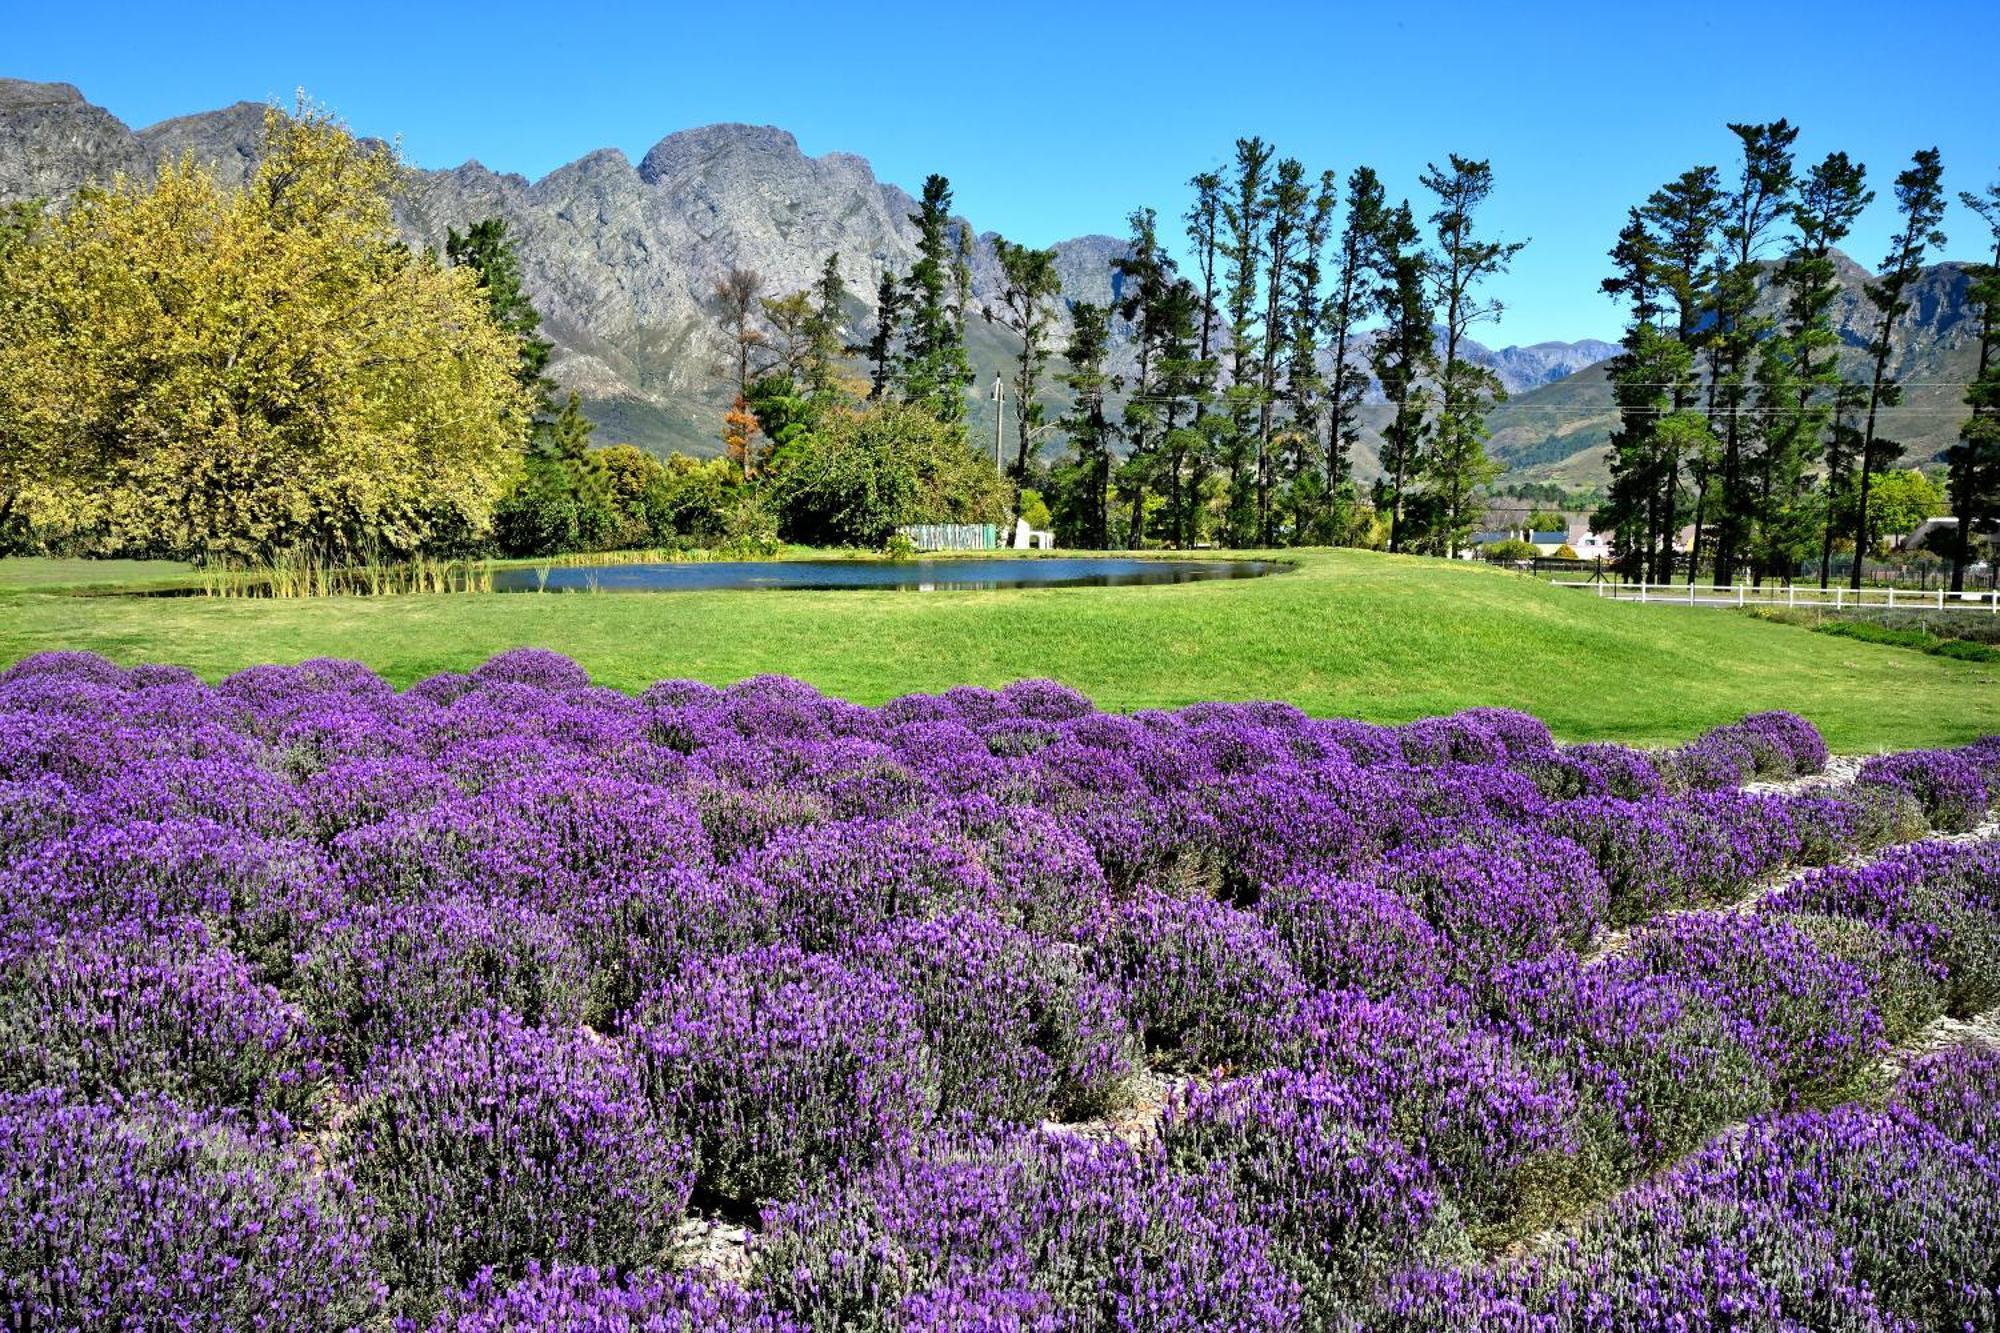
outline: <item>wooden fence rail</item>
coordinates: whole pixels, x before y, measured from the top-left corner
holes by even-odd
[[[1932,590],[1899,589],[1894,587],[1826,588],[1793,585],[1758,588],[1741,584],[1727,587],[1637,582],[1628,583],[1582,580],[1551,580],[1554,586],[1595,589],[1598,598],[1674,605],[1739,607],[1750,606],[1825,607],[1836,609],[1960,609],[2000,614],[2000,590],[1953,593],[1943,588]]]

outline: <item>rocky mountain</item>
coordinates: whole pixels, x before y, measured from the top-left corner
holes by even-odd
[[[713,309],[714,284],[733,266],[756,270],[774,295],[808,286],[828,253],[838,254],[850,291],[851,340],[864,340],[882,270],[906,271],[915,256],[914,199],[898,185],[877,180],[867,160],[845,152],[806,156],[790,133],[771,127],[723,124],[670,134],[635,164],[615,148],[595,151],[534,181],[472,162],[447,170],[415,171],[398,219],[411,243],[441,249],[448,229],[494,215],[507,218],[520,254],[525,284],[556,347],[551,372],[561,385],[579,392],[605,438],[708,453],[718,448],[726,351]],[[256,167],[265,107],[246,102],[133,130],[69,85],[0,80],[0,199],[59,198],[120,173],[145,174],[163,157],[185,155],[215,165],[225,182],[242,182]],[[1516,393],[1551,383],[1616,350],[1602,343],[1584,342],[1473,350]],[[1113,265],[1125,248],[1118,238],[1089,234],[1056,245],[1067,300],[1112,303],[1119,292]],[[982,388],[1019,348],[1008,331],[975,319],[968,340]],[[974,307],[997,301],[1001,285],[990,232],[976,237],[973,271]],[[991,432],[990,405],[974,394],[973,430]]]
[[[1965,264],[1945,261],[1925,269],[1912,294],[1911,309],[1895,329],[1892,371],[1904,390],[1901,404],[1880,411],[1878,433],[1905,445],[1904,466],[1932,462],[1956,440],[1965,415],[1961,397],[1976,368],[1976,318],[1966,302],[1970,279]],[[1571,486],[1595,486],[1609,479],[1604,450],[1618,421],[1606,366],[1600,363],[1511,398],[1489,416],[1491,453],[1508,468],[1509,480],[1555,480]],[[1840,356],[1847,374],[1865,378],[1872,363],[1867,348],[1875,329],[1875,313],[1863,291],[1872,274],[1845,255],[1837,255],[1836,328],[1842,340]],[[1776,298],[1768,286],[1764,304],[1770,313]]]

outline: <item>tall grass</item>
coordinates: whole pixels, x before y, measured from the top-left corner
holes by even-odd
[[[200,571],[197,582],[202,595],[212,597],[299,599],[344,595],[379,596],[465,592],[483,593],[492,591],[491,569],[484,560],[444,559],[422,556],[400,561],[372,560],[342,564],[308,554],[287,553],[268,560],[229,566],[207,566]]]

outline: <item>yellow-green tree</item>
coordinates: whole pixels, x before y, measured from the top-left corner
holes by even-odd
[[[397,240],[390,208],[402,171],[392,149],[360,143],[326,114],[302,105],[297,115],[267,112],[265,156],[253,180],[232,192],[193,160],[166,161],[152,183],[121,179],[108,189],[87,191],[0,252],[0,495],[41,531],[77,534],[98,549],[214,560],[306,553],[329,559],[404,553],[479,536],[518,466],[532,406],[517,377],[518,340],[495,324],[469,270],[447,268]]]

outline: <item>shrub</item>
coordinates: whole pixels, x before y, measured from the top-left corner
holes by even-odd
[[[1787,916],[1822,952],[1855,968],[1867,985],[1871,1005],[1881,1016],[1883,1041],[1899,1044],[1944,1012],[1943,987],[1945,967],[1928,961],[1909,940],[1852,917],[1806,914]]]
[[[899,920],[928,917],[948,910],[981,906],[992,896],[991,880],[967,847],[917,822],[860,821],[804,827],[780,834],[741,865],[741,875],[769,900],[778,932],[790,942],[808,950],[836,950],[852,940]]]
[[[1865,1331],[1895,1328],[1984,1328],[2000,1315],[1991,1263],[2000,1249],[2000,1197],[1992,1167],[1932,1131],[1850,1107],[1835,1111],[1759,1118],[1609,1206],[1557,1246],[1490,1272],[1430,1268],[1399,1277],[1381,1299],[1383,1329],[1468,1330],[1496,1327],[1577,1328],[1740,1327],[1749,1311],[1756,1327]]]
[[[1560,955],[1506,969],[1490,987],[1491,1002],[1532,1062],[1573,1082],[1581,1101],[1579,1120],[1594,1159],[1588,1170],[1595,1186],[1627,1182],[1697,1147],[1719,1128],[1771,1107],[1776,1096],[1767,1076],[1713,1002],[1662,979],[1610,963],[1581,965],[1573,955]]]
[[[1889,1105],[1892,1113],[1920,1122],[2000,1164],[2000,1048],[1989,1044],[1960,1044],[1917,1060],[1903,1073]]]
[[[1269,1046],[1268,1024],[1303,987],[1279,940],[1254,916],[1218,903],[1145,893],[1122,905],[1100,946],[1103,962],[1128,997],[1128,1011],[1150,1049],[1174,1057],[1190,1068],[1211,1068],[1255,1061]]]
[[[2000,1001],[2000,886],[2000,876],[1992,867],[2000,860],[1989,848],[1924,844],[1896,850],[1867,865],[1834,867],[1799,879],[1761,905],[1768,914],[1815,913],[1853,917],[1893,934],[1942,981],[1946,1010],[1959,1016],[1979,1012]]]
[[[1359,1127],[1348,1086],[1327,1076],[1281,1069],[1181,1094],[1168,1105],[1161,1133],[1168,1159],[1181,1173],[1224,1179],[1244,1217],[1270,1232],[1282,1257],[1305,1291],[1318,1320],[1330,1320],[1373,1288],[1377,1281],[1423,1255],[1449,1252],[1460,1245],[1426,1163],[1392,1138]]]
[[[922,1328],[1088,1328],[1131,1333],[1279,1332],[1300,1327],[1301,1294],[1276,1260],[1270,1236],[1244,1216],[1223,1181],[1172,1170],[1158,1153],[1137,1150],[1122,1142],[1033,1134],[1002,1143],[938,1144],[840,1179],[800,1200],[767,1212],[754,1281],[810,1330],[901,1330],[914,1315]],[[1024,1309],[1033,1322],[1015,1322]]]
[[[917,1005],[891,982],[871,972],[786,945],[726,956],[675,979],[642,1003],[629,1040],[654,1105],[695,1147],[697,1180],[705,1190],[743,1206],[793,1195],[841,1162],[860,1164],[894,1150],[931,1119],[938,1105],[937,1075]]]
[[[1356,996],[1323,992],[1310,997],[1277,1031],[1278,1063],[1305,1073],[1321,1074],[1347,1094],[1349,1111],[1363,1126],[1393,1135],[1429,1163],[1452,1197],[1487,1238],[1521,1233],[1559,1204],[1572,1188],[1577,1143],[1574,1092],[1534,1069],[1500,1033],[1483,1029],[1429,996],[1379,1005]]]
[[[307,1109],[325,1073],[319,1044],[304,1015],[269,986],[258,982],[239,958],[216,946],[199,922],[180,921],[149,928],[133,928],[14,941],[0,959],[0,1086],[22,1090],[44,1085],[64,1086],[88,1097],[120,1098],[147,1092],[169,1093],[188,1105],[231,1106],[295,1113]]]
[[[431,1325],[431,1333],[535,1333],[556,1329],[576,1333],[797,1333],[798,1326],[784,1315],[771,1311],[761,1299],[723,1282],[689,1274],[648,1270],[626,1273],[584,1265],[543,1265],[531,1263],[522,1278],[510,1286],[498,1281],[490,1271],[482,1272]]]
[[[370,1325],[378,1318],[385,1293],[370,1268],[370,1232],[345,1177],[320,1168],[305,1147],[282,1147],[244,1122],[184,1111],[165,1099],[141,1097],[123,1107],[73,1100],[53,1088],[0,1096],[0,1302],[23,1329],[281,1328],[326,1333]]]
[[[1114,989],[1091,978],[1080,950],[1072,945],[1046,943],[984,914],[960,913],[929,921],[900,923],[856,943],[853,960],[894,982],[914,1004],[937,1068],[942,1110],[969,1113],[981,1122],[1035,1123],[1047,1118],[1080,1119],[1098,1114],[1117,1102],[1133,1071],[1136,1049]]]
[[[379,1048],[417,1045],[445,1032],[470,1015],[496,1005],[513,1011],[531,1025],[573,1026],[583,1018],[586,984],[583,964],[567,933],[553,920],[530,909],[449,897],[363,906],[328,928],[306,955],[294,986],[315,1027],[336,1042],[349,1070],[360,1072]]]
[[[1873,1005],[1868,979],[1858,968],[1821,948],[1806,931],[1778,916],[1705,913],[1685,914],[1638,935],[1620,965],[1641,968],[1668,986],[1683,989],[1714,1004],[1778,1089],[1813,1101],[1837,1097],[1882,1049],[1883,1018]]]
[[[1285,944],[1303,980],[1320,988],[1355,991],[1376,999],[1420,992],[1439,985],[1447,971],[1447,945],[1441,936],[1410,904],[1394,892],[1356,881],[1310,879],[1289,881],[1276,887],[1258,906],[1258,915]]]
[[[1608,904],[1606,885],[1584,850],[1563,838],[1532,841],[1515,833],[1494,831],[1474,842],[1434,848],[1405,847],[1387,855],[1377,875],[1380,886],[1404,899],[1435,927],[1446,946],[1449,961],[1460,981],[1472,981],[1505,962],[1546,953],[1565,946],[1581,948],[1591,940]]]
[[[1976,826],[1984,816],[1989,801],[1980,771],[1966,759],[1950,751],[1921,750],[1871,758],[1865,763],[1856,779],[1857,784],[1879,785],[1907,791],[1919,804],[1934,829],[1946,832],[1963,832]]]
[[[350,1170],[383,1219],[380,1260],[404,1313],[424,1318],[487,1267],[509,1278],[536,1260],[639,1267],[659,1257],[686,1205],[693,1156],[652,1114],[636,1072],[616,1049],[580,1031],[530,1027],[504,1010],[488,1010],[431,1041],[387,1054],[360,1087],[351,1119],[343,1125],[343,1146]]]

